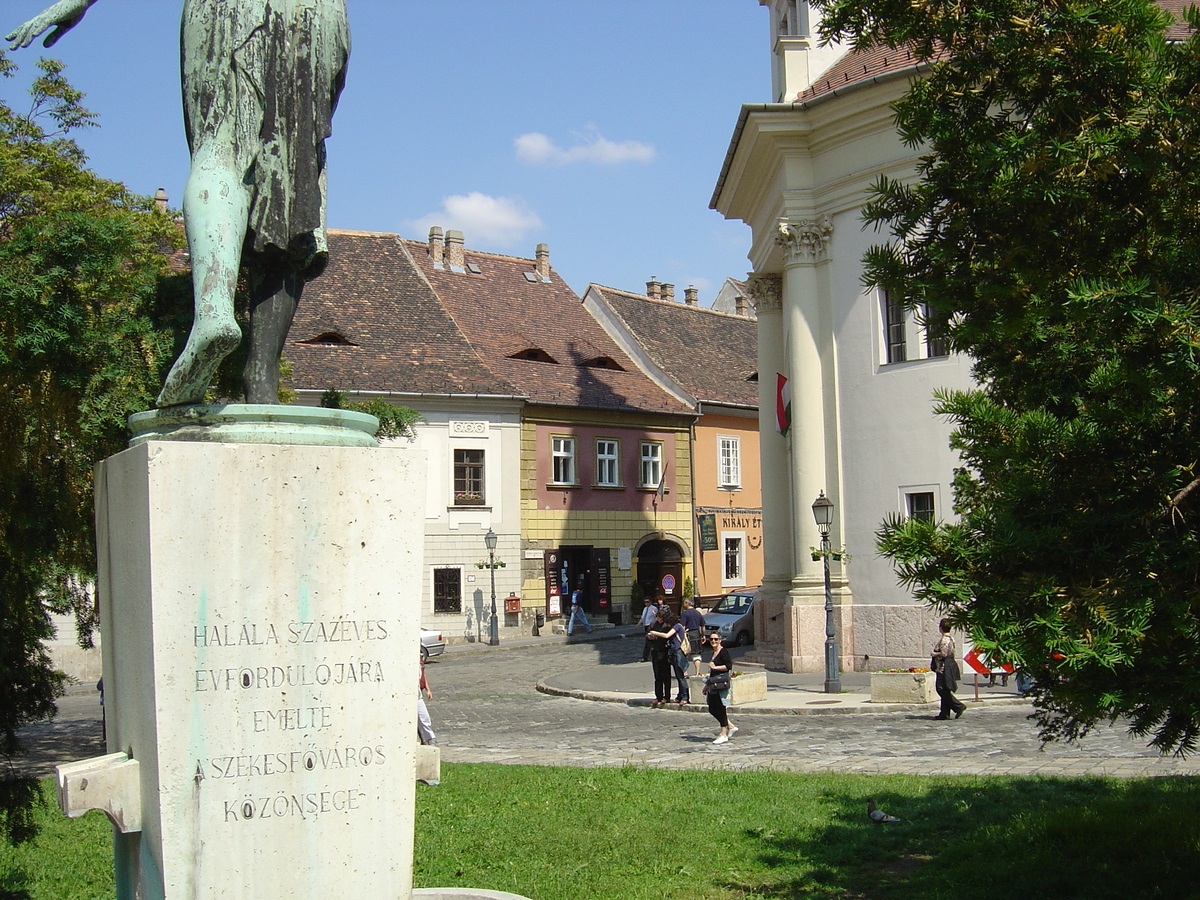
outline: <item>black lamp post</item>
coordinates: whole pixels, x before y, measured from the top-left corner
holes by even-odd
[[[822,492],[812,505],[813,515],[820,533],[824,574],[826,626],[825,659],[825,685],[824,689],[826,693],[840,693],[840,677],[838,657],[838,648],[835,633],[829,562],[830,549],[829,534],[833,518],[834,505]]]
[[[491,577],[491,608],[489,644],[493,646],[500,645],[496,602],[495,571],[496,567],[495,556],[495,549],[499,538],[490,527],[484,538],[489,554],[488,566]]]

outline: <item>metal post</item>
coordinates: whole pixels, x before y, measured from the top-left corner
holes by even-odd
[[[822,554],[824,566],[826,629],[825,656],[825,681],[824,692],[829,693],[840,693],[839,655],[834,622],[834,611],[831,588],[829,559],[830,545],[827,526],[821,533]]]
[[[498,646],[500,642],[496,602],[495,571],[495,558],[493,549],[489,549],[489,567],[491,575],[491,605],[490,636],[489,643],[493,646]]]

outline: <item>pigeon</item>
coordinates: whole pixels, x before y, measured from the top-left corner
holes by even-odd
[[[896,823],[902,821],[898,818],[887,814],[876,807],[873,800],[869,800],[867,810],[869,819],[873,824]]]

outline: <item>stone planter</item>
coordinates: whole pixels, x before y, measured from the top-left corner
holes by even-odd
[[[935,687],[935,674],[931,672],[914,673],[902,672],[898,673],[871,673],[871,703],[931,703],[937,699]]]
[[[758,701],[765,700],[767,695],[767,686],[766,673],[761,671],[754,672],[742,672],[731,679],[730,705],[735,706]]]

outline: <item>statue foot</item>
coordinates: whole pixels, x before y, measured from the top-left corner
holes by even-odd
[[[242,335],[236,322],[228,321],[212,327],[203,328],[197,322],[190,333],[184,349],[169,371],[155,405],[160,408],[178,405],[201,403],[214,374],[222,360],[239,345]]]

